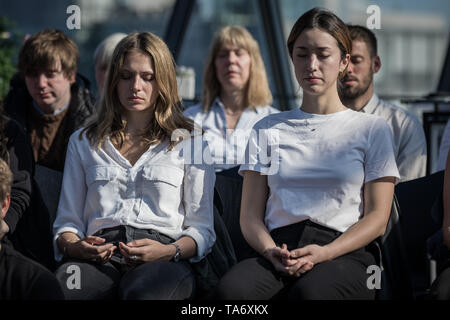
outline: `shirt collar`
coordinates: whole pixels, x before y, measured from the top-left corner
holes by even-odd
[[[51,115],[53,115],[55,116],[61,113],[67,109],[70,103],[70,100],[66,105],[61,108],[54,111]],[[42,110],[34,100],[33,101],[33,105],[36,110],[42,115],[46,115],[47,114],[43,111]]]
[[[216,97],[213,102],[212,107],[212,108],[216,107],[222,109],[222,110],[225,115],[225,108],[219,97]],[[254,108],[245,108],[243,112],[243,113],[252,112],[257,112],[255,113],[260,114],[263,112],[262,108],[256,107]]]
[[[361,112],[366,113],[373,114],[378,104],[380,99],[379,98],[376,94],[373,94],[371,98],[367,104],[360,110]]]

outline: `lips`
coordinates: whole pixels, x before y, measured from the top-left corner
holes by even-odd
[[[140,97],[136,96],[135,96],[128,97],[128,100],[133,101],[143,101],[144,99]]]
[[[306,77],[305,80],[312,83],[316,83],[322,80],[321,78],[315,77]]]
[[[48,98],[51,97],[51,93],[50,92],[47,92],[43,93],[38,93],[38,96],[42,99]]]
[[[352,78],[345,78],[342,82],[347,85],[357,84],[355,83],[357,83],[357,80]]]

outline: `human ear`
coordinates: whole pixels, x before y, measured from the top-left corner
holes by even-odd
[[[3,201],[0,214],[0,218],[2,218],[2,219],[6,216],[6,212],[8,211],[10,204],[10,196],[8,193]]]
[[[381,66],[381,61],[379,56],[375,56],[372,60],[372,65],[373,73],[377,73],[380,70]]]

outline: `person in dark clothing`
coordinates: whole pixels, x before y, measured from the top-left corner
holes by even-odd
[[[443,203],[442,237],[442,242],[438,248],[439,254],[437,258],[437,276],[430,289],[430,298],[440,300],[450,300],[450,156],[447,156],[444,180],[442,204]]]
[[[55,262],[53,256],[51,222],[49,219],[50,216],[43,203],[42,198],[34,179],[34,161],[31,146],[25,133],[17,122],[3,115],[0,118],[0,158],[4,160],[9,166],[13,174],[13,179],[11,191],[11,203],[4,219],[4,223],[0,225],[1,231],[4,235],[3,241],[9,244],[26,256],[42,264],[51,270],[55,269]],[[4,112],[0,103],[0,115]]]
[[[77,73],[79,54],[76,44],[60,30],[44,30],[30,37],[24,44],[19,53],[19,73],[13,77],[10,83],[10,90],[5,99],[5,113],[20,124],[27,134],[31,142],[35,163],[59,171],[63,170],[67,145],[70,135],[79,128],[85,125],[87,120],[94,112],[93,98],[89,90],[90,84],[88,80]]]
[[[32,190],[31,179],[33,172],[33,159],[30,145],[25,134],[18,124],[13,120],[1,115],[0,120],[0,156],[4,161],[8,163],[13,174],[13,178],[11,196],[11,204],[4,220],[5,222],[6,233],[13,234],[15,231],[19,221],[23,215],[28,209],[30,205]],[[1,113],[1,104],[0,111]]]
[[[59,300],[64,299],[64,295],[58,282],[53,274],[37,263],[23,256],[10,246],[2,241],[0,243],[0,300]],[[0,201],[1,205],[0,214],[0,230],[5,230],[4,225],[5,223],[4,219],[8,211],[11,200],[11,186],[13,179],[13,175],[6,162],[0,159]],[[4,233],[0,231],[0,240],[4,239]]]

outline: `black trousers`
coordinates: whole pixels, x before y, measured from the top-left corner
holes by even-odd
[[[431,287],[429,296],[431,299],[444,300],[450,300],[450,251],[442,242],[439,246],[439,253],[436,258],[437,258],[437,269],[438,275]]]
[[[75,259],[65,260],[55,273],[67,300],[93,300],[110,299],[137,300],[178,300],[189,299],[193,297],[195,288],[195,277],[190,264],[186,261],[175,262],[171,261],[157,261],[144,263],[136,267],[132,267],[126,264],[118,248],[109,262],[103,264]],[[174,240],[154,230],[146,230],[138,229],[128,226],[121,226],[102,230],[93,235],[105,238],[106,243],[115,243],[119,241],[126,243],[133,240],[148,238],[166,244],[173,242]],[[79,270],[80,282],[78,287],[73,286],[74,269]]]
[[[368,266],[376,264],[374,257],[365,247],[337,258],[315,265],[312,269],[298,278],[279,274],[267,259],[261,256],[246,259],[235,265],[221,280],[213,298],[223,300],[251,300],[286,299],[295,301],[299,300],[338,299],[362,299],[369,300],[375,298],[375,289],[369,289],[367,285],[368,276],[367,271]],[[278,246],[285,242],[290,250],[311,244],[324,245],[329,243],[341,235],[341,233],[319,225],[308,220],[274,230],[270,233]]]

